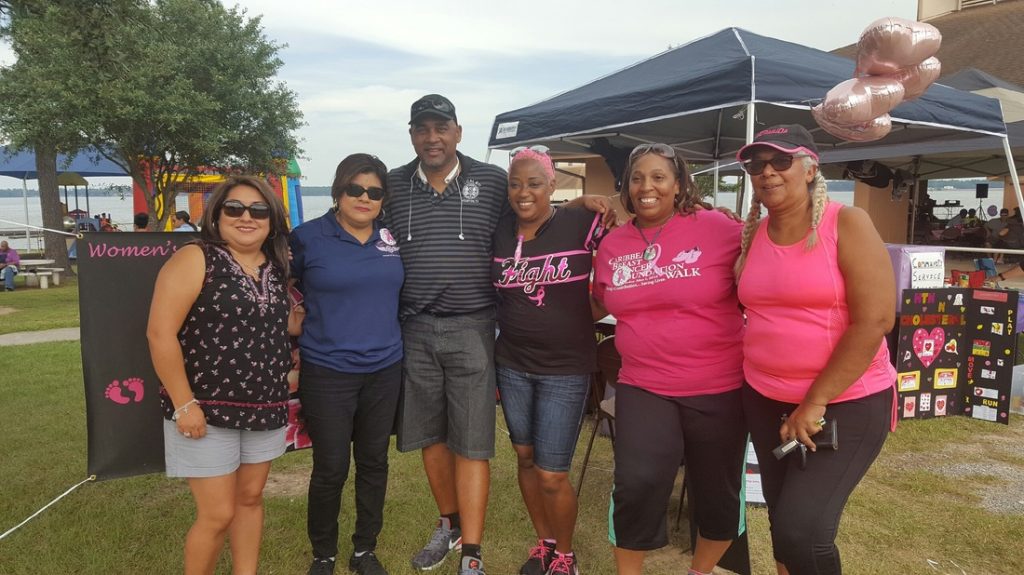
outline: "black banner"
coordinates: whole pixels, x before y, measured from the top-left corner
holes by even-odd
[[[88,444],[88,472],[101,480],[164,471],[163,433],[158,380],[150,359],[146,330],[155,280],[161,267],[177,249],[198,236],[193,233],[142,232],[138,233],[87,233],[77,244],[81,325],[81,343],[87,414]],[[301,421],[298,400],[293,397],[289,407],[288,449],[310,446]],[[298,387],[297,373],[291,373],[288,378],[293,396]]]
[[[904,419],[939,417],[949,415],[964,415],[979,419],[1008,424],[1009,400],[1016,346],[1017,292],[985,289],[946,288],[942,289],[912,289],[902,291],[899,337],[896,359],[900,417]]]
[[[192,233],[141,232],[137,233],[87,233],[77,243],[82,354],[87,412],[88,442],[88,472],[101,480],[164,471],[163,433],[158,380],[151,363],[146,333],[150,303],[157,274],[162,266],[178,248],[198,236]]]

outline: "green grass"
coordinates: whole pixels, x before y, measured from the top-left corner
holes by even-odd
[[[982,490],[1014,488],[1005,479],[982,469],[954,479],[916,461],[994,463],[1024,469],[1024,418],[1014,416],[1009,427],[957,417],[903,423],[889,439],[879,459],[849,501],[838,538],[846,574],[957,572],[950,560],[972,575],[1024,573],[1024,556],[1017,551],[1024,536],[1024,515],[986,512],[980,505]],[[0,574],[79,574],[180,573],[182,541],[194,511],[185,482],[151,475],[86,484],[0,543]],[[77,341],[3,348],[5,370],[0,378],[0,531],[6,530],[85,477],[87,448],[80,347]],[[267,518],[260,573],[304,574],[310,554],[305,532],[305,486],[310,467],[310,451],[291,453],[276,461],[267,494]],[[390,482],[378,555],[393,574],[412,573],[407,560],[426,539],[436,515],[418,455],[392,452]],[[517,489],[515,457],[499,429],[484,547],[490,575],[515,574],[533,535]],[[585,574],[614,574],[612,555],[606,538],[608,501],[612,467],[609,440],[598,438],[582,495],[576,542]],[[754,574],[773,573],[766,510],[751,508],[748,518]],[[649,556],[647,574],[678,573],[685,569],[683,533],[672,531],[673,546]],[[62,287],[58,290],[15,292],[34,302],[25,317],[45,315],[54,307],[78,300],[63,296],[76,290]],[[351,482],[345,492],[341,522],[341,554],[348,557],[353,518]],[[217,573],[231,572],[226,552]],[[575,479],[584,449],[580,446],[573,471]],[[676,499],[672,500],[670,526],[674,527]],[[450,561],[438,572],[449,573],[456,566]],[[587,420],[581,442],[587,439],[591,423]],[[942,564],[937,571],[928,566],[928,559]]]
[[[0,292],[0,307],[14,310],[0,315],[0,334],[12,333],[22,331],[33,331],[57,328],[75,327],[79,325],[78,277],[62,276],[60,286],[50,285],[49,289],[43,290],[36,287],[25,287],[23,276],[18,275],[16,279],[16,290],[12,292]]]

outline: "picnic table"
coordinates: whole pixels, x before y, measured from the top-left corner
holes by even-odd
[[[48,289],[49,285],[49,278],[53,277],[54,285],[60,285],[60,274],[65,269],[51,267],[56,261],[52,259],[21,259],[19,266],[19,273],[25,276],[26,280],[26,285],[30,286],[38,284],[41,289]]]

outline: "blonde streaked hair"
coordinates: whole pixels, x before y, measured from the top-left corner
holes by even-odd
[[[813,179],[808,185],[808,191],[811,196],[811,229],[804,246],[806,252],[812,249],[818,244],[818,235],[817,230],[828,203],[827,183],[819,169]],[[751,244],[759,226],[762,213],[761,203],[756,194],[752,194],[749,213],[745,220],[741,238],[741,251],[734,267],[734,274],[737,282],[738,282],[746,262],[746,258]],[[808,156],[801,158],[805,171],[818,165],[814,158]]]

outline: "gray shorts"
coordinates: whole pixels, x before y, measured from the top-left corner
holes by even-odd
[[[484,460],[494,456],[496,397],[494,354],[495,328],[495,312],[491,308],[467,314],[439,317],[421,313],[408,318],[403,323],[404,360],[403,367],[404,382],[398,417],[397,444],[400,451],[407,452],[444,442],[452,452],[468,459]]]
[[[186,438],[177,430],[177,423],[164,419],[164,439],[166,475],[171,477],[199,478],[226,475],[236,471],[241,464],[261,463],[272,460],[283,454],[286,448],[285,438],[286,428],[266,431],[255,431],[219,428],[207,425],[205,436],[199,439]]]

